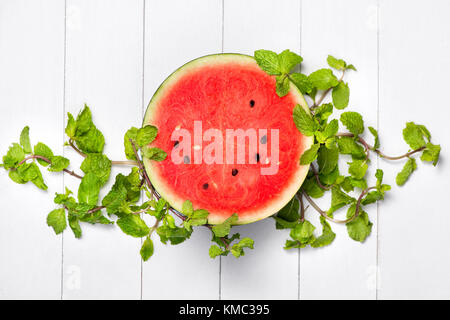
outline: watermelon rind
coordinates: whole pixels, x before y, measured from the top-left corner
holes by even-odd
[[[184,75],[200,67],[207,65],[214,64],[241,63],[247,66],[250,64],[258,65],[252,56],[236,53],[221,53],[203,56],[186,63],[168,76],[155,92],[148,105],[143,122],[143,126],[152,124],[152,119],[159,101],[168,87]],[[239,225],[246,224],[258,221],[277,213],[282,208],[293,198],[305,179],[309,169],[309,165],[303,165],[295,172],[295,176],[290,184],[286,186],[282,192],[272,204],[255,212],[247,213],[244,217],[240,217],[236,224]],[[146,172],[155,190],[177,211],[181,211],[183,202],[189,199],[182,199],[170,189],[168,185],[158,177],[153,167],[154,161],[144,158],[143,161]],[[306,112],[310,113],[309,108],[301,92],[294,84],[290,83],[290,92],[294,94],[297,103],[303,107]],[[208,224],[220,224],[227,218],[216,216],[211,213],[208,219]],[[313,137],[304,136],[304,150],[309,149],[314,142]]]

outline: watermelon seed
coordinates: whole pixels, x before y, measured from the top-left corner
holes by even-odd
[[[189,164],[190,162],[190,157],[188,156],[184,156],[183,160],[184,164]]]
[[[203,189],[206,189],[204,190],[208,189],[209,185],[210,184],[206,183],[204,185],[203,183],[203,187],[202,185]]]
[[[236,176],[238,174],[238,170],[236,169],[232,169],[232,176]]]
[[[256,161],[259,162],[260,160],[260,156],[258,152],[256,155]]]
[[[179,142],[180,141],[175,141],[174,144],[174,148],[176,148],[178,146]]]
[[[250,100],[250,107],[253,108],[255,104],[255,101],[254,100]]]
[[[266,144],[267,142],[267,136],[265,135],[263,136],[262,136],[260,140],[261,144]]]

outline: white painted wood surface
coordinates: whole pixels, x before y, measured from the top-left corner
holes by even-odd
[[[334,227],[338,237],[332,246],[323,249],[286,252],[281,248],[288,233],[274,230],[274,222],[270,219],[239,228],[239,233],[255,237],[255,249],[239,260],[232,257],[210,260],[207,253],[210,237],[206,229],[197,231],[190,240],[177,247],[163,246],[156,241],[155,256],[148,263],[141,263],[138,254],[141,241],[124,235],[114,227],[83,226],[83,240],[76,240],[69,231],[58,237],[46,226],[45,217],[54,207],[51,196],[65,187],[76,187],[71,177],[45,173],[49,191],[41,192],[31,185],[20,186],[11,182],[4,170],[0,170],[0,299],[29,298],[64,299],[171,299],[187,298],[228,299],[329,299],[450,298],[450,253],[448,249],[450,220],[444,199],[449,188],[448,146],[450,141],[446,124],[449,113],[444,99],[450,65],[450,24],[447,18],[450,6],[447,0],[434,0],[432,7],[424,1],[350,0],[247,0],[113,0],[0,0],[0,153],[4,155],[11,141],[17,140],[23,125],[30,125],[32,140],[45,142],[57,152],[76,160],[76,155],[66,148],[63,152],[65,112],[77,113],[85,102],[92,107],[96,123],[105,134],[107,144],[105,152],[113,158],[123,158],[122,136],[128,127],[140,124],[146,105],[159,84],[177,67],[198,56],[221,51],[250,53],[259,48],[278,50],[289,48],[301,53],[305,62],[302,66],[304,73],[325,65],[326,55],[332,54],[346,59],[357,66],[359,72],[347,74],[351,90],[351,108],[364,114],[367,125],[379,127],[383,149],[392,154],[407,149],[400,132],[406,121],[415,121],[430,127],[435,141],[443,145],[442,160],[437,169],[421,163],[411,182],[402,188],[395,187],[386,201],[367,210],[374,224],[372,236],[362,245],[347,238],[345,227]],[[393,184],[395,175],[403,163],[393,164],[381,160],[376,163],[384,170],[387,181]],[[128,168],[117,168],[114,173],[127,172]]]

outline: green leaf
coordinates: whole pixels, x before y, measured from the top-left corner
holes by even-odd
[[[315,239],[315,240],[311,245],[311,247],[316,248],[323,247],[331,244],[334,240],[336,236],[336,235],[332,230],[329,224],[323,216],[321,216],[320,219],[320,223],[321,223],[323,227],[321,236]]]
[[[191,232],[184,228],[178,228],[180,227],[172,228],[168,226],[162,226],[157,229],[157,232],[160,237],[161,243],[162,241],[165,245],[169,240],[172,245],[176,245],[181,243],[190,238],[191,234]]]
[[[32,153],[32,149],[30,141],[29,132],[29,127],[27,126],[25,127],[24,127],[20,135],[20,144],[23,148],[23,149],[26,154],[30,154]]]
[[[332,113],[333,111],[333,106],[331,103],[327,103],[319,106],[316,110],[315,114],[315,118],[317,118],[323,121],[326,121]]]
[[[311,136],[315,134],[313,133],[318,129],[318,125],[311,116],[308,111],[306,111],[303,107],[298,104],[294,108],[293,112],[293,116],[294,122],[298,130],[303,134],[307,136]]]
[[[77,145],[82,152],[86,154],[93,153],[102,153],[104,148],[105,140],[103,135],[96,127],[92,127],[88,132],[79,137],[75,140]]]
[[[335,184],[337,180],[340,176],[339,167],[337,164],[334,169],[331,172],[327,173],[319,173],[319,180],[323,183],[321,184],[330,185]]]
[[[143,237],[149,234],[150,230],[148,226],[146,224],[139,216],[140,215],[131,214],[117,220],[117,224],[124,233],[133,237],[137,237],[138,238]]]
[[[416,160],[413,158],[409,158],[407,162],[405,164],[401,172],[398,173],[396,177],[396,181],[397,185],[401,186],[404,185],[409,178],[410,176],[417,168]]]
[[[154,126],[150,125],[146,125],[146,126],[138,130],[136,138],[136,141],[139,147],[142,147],[147,145],[154,141],[157,135],[158,131],[158,129]]]
[[[143,156],[151,160],[158,161],[162,161],[166,159],[167,157],[167,153],[163,150],[159,148],[155,147],[150,148],[146,146],[145,145],[142,149]]]
[[[347,137],[343,136],[345,137],[341,137],[337,140],[338,144],[339,152],[342,154],[351,154],[353,159],[364,159],[366,158],[365,149],[352,138],[351,137]]]
[[[6,170],[7,169],[11,169],[16,167],[21,161],[25,159],[25,155],[24,151],[20,145],[16,143],[13,143],[13,144],[9,149],[7,153],[3,158],[3,164]]]
[[[68,219],[69,223],[69,226],[74,234],[75,238],[79,239],[82,235],[82,231],[80,226],[78,218],[76,215],[70,214],[70,211],[69,213]]]
[[[182,206],[182,212],[185,216],[190,217],[192,216],[194,211],[192,203],[190,200],[185,200]]]
[[[293,73],[289,75],[289,78],[294,84],[301,92],[303,94],[308,94],[312,92],[313,86],[306,75],[299,73]]]
[[[341,59],[338,59],[330,55],[328,55],[327,60],[328,65],[332,68],[339,70],[343,70],[345,69],[347,65],[345,61]]]
[[[99,196],[100,188],[101,187],[99,178],[93,173],[87,173],[83,178],[80,184],[78,192],[78,202],[86,204],[93,206],[97,204]]]
[[[334,106],[338,109],[343,109],[347,107],[349,102],[349,96],[350,92],[349,88],[347,84],[341,81],[338,85],[333,88],[332,93],[332,99]]]
[[[315,177],[314,176],[305,180],[303,184],[302,185],[302,190],[304,190],[310,197],[315,198],[321,198],[324,194],[324,190],[318,185]]]
[[[328,211],[328,214],[330,214],[350,203],[356,202],[356,200],[352,197],[343,192],[338,186],[336,186],[332,188],[332,194],[331,207]]]
[[[289,93],[290,87],[290,82],[288,78],[284,75],[281,75],[276,77],[276,92],[279,97],[283,97],[287,95]]]
[[[315,228],[309,221],[305,220],[298,224],[291,230],[290,234],[291,238],[298,241],[302,244],[305,245],[313,243],[315,240],[313,233],[315,229]]]
[[[92,114],[89,107],[85,104],[83,109],[82,110],[78,115],[76,121],[76,130],[75,137],[80,137],[87,133],[93,127]],[[70,121],[70,117],[69,115],[69,119]]]
[[[68,121],[65,130],[66,135],[70,138],[72,139],[75,138],[76,134],[76,131],[77,127],[76,122],[72,114],[70,113],[68,113]]]
[[[143,261],[148,261],[151,256],[153,255],[154,251],[154,247],[152,239],[149,237],[147,237],[142,246],[140,253]]]
[[[39,188],[43,190],[47,190],[48,187],[45,184],[40,170],[38,166],[34,163],[24,163],[17,168],[17,171],[23,181],[30,181],[34,184]]]
[[[281,74],[281,70],[279,62],[278,56],[275,52],[267,50],[258,50],[254,52],[254,56],[257,63],[261,69],[270,75],[279,75]]]
[[[85,174],[92,173],[97,176],[99,180],[101,185],[104,185],[108,180],[110,175],[111,169],[111,162],[107,156],[102,154],[88,154],[82,163],[80,168]]]
[[[423,161],[432,162],[434,166],[436,166],[439,159],[439,157],[441,149],[440,145],[435,145],[429,142],[426,144],[426,148],[423,152],[420,159]]]
[[[250,238],[247,237],[242,239],[237,243],[233,245],[231,249],[231,253],[237,258],[245,255],[244,250],[244,248],[254,249],[254,240]]]
[[[375,175],[375,176],[377,180],[377,185],[376,183],[377,188],[381,188],[380,187],[383,180],[384,173],[383,170],[379,169],[377,169]]]
[[[34,154],[40,156],[44,157],[50,160],[54,155],[51,149],[46,145],[40,142],[34,146]],[[38,163],[43,166],[47,166],[50,164],[49,163],[43,160],[39,159],[37,159]]]
[[[340,119],[341,121],[348,130],[356,136],[361,135],[364,131],[364,124],[362,116],[359,113],[355,112],[344,112],[343,114],[342,112]]]
[[[426,145],[426,143],[424,139],[424,132],[422,128],[418,125],[417,125],[413,122],[408,122],[406,125],[405,129],[403,129],[403,136],[405,141],[413,150],[418,149]]]
[[[47,219],[47,225],[53,228],[56,234],[59,234],[63,232],[67,226],[65,214],[65,209],[61,208],[62,209],[58,209],[54,210],[48,214]]]
[[[372,127],[369,126],[368,128],[371,133],[374,137],[374,149],[378,149],[380,146],[379,138],[377,130]]]
[[[295,53],[287,49],[288,50],[285,50],[279,54],[278,53],[279,67],[281,72],[286,74],[291,72],[292,69],[303,61],[302,57]]]
[[[334,119],[328,123],[324,131],[324,134],[326,138],[329,138],[335,136],[337,133],[339,128],[339,124],[338,120]]]
[[[231,229],[231,226],[237,222],[239,218],[237,217],[239,216],[235,213],[227,219],[221,224],[218,224],[212,227],[213,234],[217,237],[224,237],[228,235]]]
[[[134,152],[132,144],[130,140],[135,141],[137,138],[138,131],[139,129],[135,127],[131,127],[126,133],[124,137],[124,143],[126,158],[130,160],[137,160]]]
[[[332,70],[328,69],[320,69],[310,74],[308,78],[312,85],[316,88],[320,90],[326,90],[332,87],[335,87],[339,82],[337,78],[333,74]]]
[[[28,182],[22,178],[18,172],[17,170],[10,170],[9,172],[9,176],[14,182],[20,184],[24,184]]]
[[[379,192],[381,191],[376,190],[376,191],[369,192],[362,200],[361,203],[362,205],[366,205],[374,203],[379,200],[381,200],[384,198],[383,193]]]
[[[368,214],[364,211],[360,211],[359,215],[352,221],[346,224],[348,234],[354,241],[364,242],[366,238],[370,235],[372,228],[372,224],[369,220]],[[347,218],[351,218],[355,215],[356,205],[352,205],[348,210],[347,214]]]
[[[60,156],[54,156],[50,158],[51,162],[49,169],[48,167],[48,171],[55,172],[59,172],[67,168],[70,164],[70,160],[64,157]]]
[[[338,163],[339,155],[339,150],[336,148],[329,149],[324,146],[323,146],[319,149],[318,156],[319,173],[324,174],[326,175],[331,173],[336,167]]]
[[[215,245],[212,245],[209,250],[209,256],[213,259],[217,257],[217,256],[226,255],[227,253],[227,251],[226,250],[222,250],[219,246]]]
[[[315,144],[313,145],[301,155],[300,162],[301,165],[306,165],[312,163],[317,157],[317,153],[320,147],[320,144]]]
[[[141,193],[140,190],[140,179],[139,172],[137,168],[133,168],[128,176],[124,176],[123,174],[118,174],[116,177],[115,182],[112,188],[106,196],[102,199],[102,205],[106,207],[109,214],[120,214],[122,211],[122,206],[123,202],[130,203],[136,203],[140,198]]]
[[[367,171],[368,167],[368,166],[365,160],[354,160],[353,162],[349,163],[349,166],[348,171],[351,176],[356,179],[363,179]]]
[[[300,204],[298,199],[294,196],[274,217],[276,221],[276,229],[281,229],[290,228],[295,225],[300,216],[299,215],[299,210]],[[293,225],[291,224],[294,223]]]

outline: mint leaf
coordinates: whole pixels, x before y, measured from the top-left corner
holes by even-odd
[[[148,261],[151,256],[153,255],[154,251],[154,247],[152,239],[149,237],[147,237],[142,246],[140,253],[143,261]]]
[[[20,135],[20,144],[26,154],[31,154],[32,152],[32,151],[29,134],[29,127],[27,126],[25,127],[24,127]]]
[[[50,160],[54,155],[51,149],[46,145],[40,142],[34,146],[34,154],[40,156],[44,157]],[[38,163],[43,166],[45,166],[45,167],[49,165],[49,163],[43,160],[39,159],[37,159]]]
[[[333,111],[333,106],[331,103],[327,103],[319,106],[316,110],[315,114],[315,118],[317,118],[323,121],[326,121],[332,113]]]
[[[359,215],[352,221],[346,224],[347,230],[350,237],[355,241],[364,242],[366,238],[370,235],[372,228],[372,224],[369,220],[368,214],[365,212],[360,210]],[[355,215],[356,205],[352,205],[348,210],[347,214],[347,218],[351,218]]]
[[[137,138],[138,131],[139,129],[135,127],[131,127],[126,133],[124,137],[124,143],[126,158],[130,160],[137,160],[134,152],[132,144],[130,140],[135,141]]]
[[[87,173],[83,178],[80,184],[78,192],[78,198],[79,202],[93,206],[97,204],[99,196],[100,188],[100,181],[98,177],[93,173]]]
[[[332,188],[332,193],[331,208],[328,210],[328,214],[330,214],[350,203],[356,202],[356,200],[352,197],[343,192],[342,191],[338,186],[336,186]]]
[[[244,248],[254,249],[254,240],[250,238],[247,237],[242,239],[237,243],[233,245],[231,249],[231,253],[237,258],[245,255],[244,250]]]
[[[339,151],[336,147],[331,149],[325,148],[327,147],[322,146],[319,150],[318,155],[318,160],[317,160],[319,167],[319,173],[326,175],[331,173],[336,167],[338,163],[339,155]]]
[[[77,127],[76,122],[72,114],[70,113],[68,113],[68,121],[65,130],[66,135],[70,138],[72,139],[75,138],[76,134],[76,131]]]
[[[303,245],[312,244],[315,240],[313,233],[315,229],[315,228],[309,221],[305,220],[298,224],[291,230],[290,234],[291,238],[298,241]]]
[[[55,172],[59,172],[67,168],[70,164],[70,160],[64,157],[60,156],[54,156],[50,158],[51,163],[50,166],[48,169],[48,171]]]
[[[289,75],[289,78],[293,83],[301,92],[303,94],[308,94],[312,91],[313,87],[313,86],[306,75],[299,73],[293,73]]]
[[[215,258],[218,256],[225,255],[229,254],[228,253],[226,250],[222,250],[219,246],[215,245],[212,245],[209,250],[209,256],[214,259]]]
[[[347,84],[341,81],[338,85],[333,88],[332,93],[332,99],[334,106],[338,109],[343,109],[347,107],[349,102],[349,96],[350,92],[349,88]]]
[[[280,75],[281,73],[281,69],[279,63],[278,55],[275,52],[267,50],[258,50],[254,52],[254,56],[257,63],[261,69],[270,75]]]
[[[65,214],[65,211],[62,207],[61,209],[57,209],[50,212],[47,217],[47,225],[53,228],[56,234],[59,234],[63,232],[67,226]]]
[[[88,154],[82,163],[80,168],[85,174],[92,173],[97,176],[102,187],[108,180],[110,175],[111,169],[111,162],[107,156],[102,154]]]
[[[34,163],[24,163],[17,168],[17,171],[20,177],[23,181],[30,181],[34,184],[39,188],[43,190],[47,190],[48,187],[45,184],[40,170],[38,166]]]
[[[68,218],[69,226],[74,234],[75,238],[81,238],[82,234],[82,231],[79,222],[78,218],[76,215],[72,214],[69,212]]]
[[[374,149],[378,149],[380,146],[379,138],[377,130],[372,127],[369,126],[368,128],[371,133],[374,137]]]
[[[409,146],[414,150],[422,147],[426,145],[426,143],[424,139],[424,132],[421,127],[417,125],[413,122],[408,122],[406,125],[405,129],[403,129],[403,135],[404,139]]]
[[[312,85],[316,88],[320,90],[326,90],[332,87],[335,87],[339,82],[337,78],[333,74],[332,70],[328,69],[320,69],[310,74],[308,78]]]
[[[18,172],[17,170],[10,170],[8,174],[11,179],[12,180],[16,183],[20,184],[24,184],[28,182],[22,178]]]
[[[155,126],[150,125],[146,125],[146,126],[142,128],[137,131],[136,140],[137,143],[139,147],[142,147],[147,145],[153,142],[157,136],[158,130]]]
[[[328,65],[332,68],[339,70],[343,70],[345,69],[347,65],[345,61],[341,59],[338,59],[330,55],[328,55],[327,60]]]
[[[281,75],[276,77],[276,92],[279,97],[283,97],[285,96],[289,93],[290,87],[290,83],[288,78],[285,75]]]
[[[334,240],[336,236],[336,235],[332,230],[329,224],[323,216],[320,217],[320,222],[322,226],[323,227],[321,236],[315,239],[315,240],[312,244],[311,242],[311,247],[316,248],[323,247],[331,244]]]
[[[162,241],[165,245],[168,241],[170,241],[171,245],[176,245],[181,243],[188,239],[191,236],[191,232],[184,228],[178,228],[180,227],[172,228],[168,226],[162,226],[157,229],[157,232],[160,237],[161,243]]]
[[[305,180],[301,187],[310,197],[315,198],[321,198],[324,194],[324,190],[318,185],[315,177],[312,177]]]
[[[368,168],[368,166],[365,160],[355,160],[351,163],[349,163],[349,166],[348,171],[351,176],[356,179],[360,179],[364,178],[365,175]]]
[[[82,152],[86,154],[93,153],[102,153],[104,148],[105,140],[103,135],[97,128],[93,127],[86,133],[79,137],[75,140],[77,145]]]
[[[303,107],[298,104],[294,107],[293,114],[293,118],[296,126],[299,131],[303,134],[307,136],[311,136],[315,134],[313,133],[318,129],[318,125],[317,124],[312,117]]]
[[[320,147],[320,144],[315,144],[313,145],[301,155],[300,162],[301,165],[306,165],[312,163],[317,157],[317,153]]]
[[[276,229],[282,229],[291,228],[295,226],[297,221],[300,217],[299,213],[299,209],[300,205],[299,200],[294,196],[291,201],[290,201],[278,212],[274,218],[276,221]]]
[[[142,149],[143,156],[151,160],[158,161],[162,161],[166,159],[167,157],[167,153],[163,150],[159,148],[155,147],[150,148],[146,146],[145,145]]]
[[[278,55],[279,64],[279,68],[281,72],[286,74],[291,72],[292,69],[303,61],[302,57],[295,53],[290,51],[291,50],[285,50],[279,54]]]
[[[218,224],[212,227],[212,231],[216,237],[224,237],[228,235],[231,229],[231,226],[237,222],[238,220],[238,215],[235,213],[227,219],[221,224]]]
[[[341,137],[337,140],[338,144],[339,152],[342,154],[348,154],[352,155],[352,158],[357,159],[365,159],[366,156],[364,148],[353,139],[353,138],[343,136],[345,137]]]
[[[396,181],[397,185],[401,186],[404,185],[409,178],[410,176],[417,168],[416,160],[413,158],[409,158],[407,162],[405,164],[401,172],[398,173],[396,177]]]
[[[343,114],[342,112],[340,119],[341,121],[348,130],[356,136],[361,135],[364,131],[364,124],[362,116],[359,113],[355,112],[344,112]]]
[[[11,169],[16,167],[21,161],[25,159],[25,153],[21,146],[17,143],[13,143],[13,144],[9,149],[7,153],[3,158],[3,164],[6,170],[7,169]]]
[[[423,152],[420,159],[423,161],[432,162],[433,162],[433,165],[436,166],[438,161],[441,149],[440,145],[435,145],[429,142],[426,144],[426,148]]]
[[[185,200],[182,206],[182,212],[185,216],[190,217],[192,216],[194,211],[192,203],[190,200]]]
[[[149,234],[150,230],[143,220],[138,216],[140,215],[131,214],[117,220],[117,224],[124,233],[133,237],[137,237],[138,238],[143,237]]]

